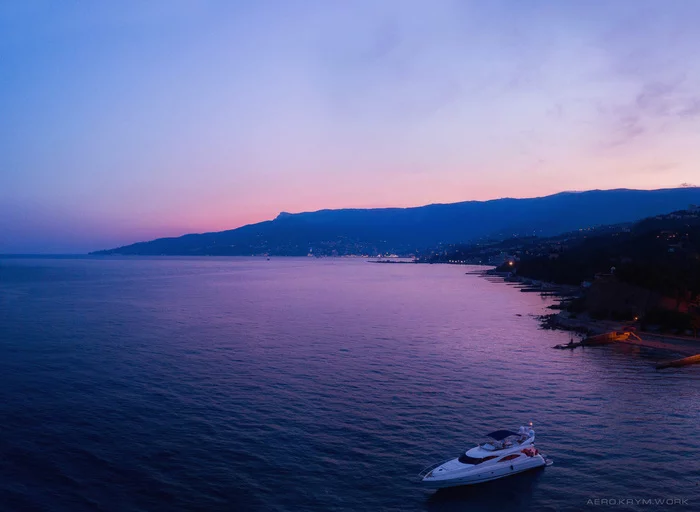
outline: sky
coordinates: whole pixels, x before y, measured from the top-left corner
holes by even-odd
[[[295,212],[326,208],[405,206],[507,197],[534,197],[566,190],[673,187],[700,181],[700,4],[697,0],[549,0],[374,0],[128,1],[120,2],[0,0],[0,253],[84,252],[165,236],[227,229],[276,217],[280,211]]]

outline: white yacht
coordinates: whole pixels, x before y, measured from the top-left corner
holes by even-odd
[[[517,433],[507,430],[498,430],[487,435],[493,440],[482,444],[468,450],[459,457],[433,465],[423,470],[420,474],[424,486],[436,489],[481,483],[501,478],[539,467],[551,465],[552,461],[547,459],[534,447],[535,433],[531,426],[521,426]]]

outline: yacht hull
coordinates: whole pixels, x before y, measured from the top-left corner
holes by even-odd
[[[504,462],[498,463],[481,468],[477,466],[469,469],[459,470],[454,471],[452,475],[445,475],[439,478],[429,477],[423,478],[422,483],[426,488],[437,489],[471,485],[482,483],[510,476],[534,469],[546,466],[546,460],[540,454],[532,457],[528,457],[521,460],[512,461],[513,463]]]

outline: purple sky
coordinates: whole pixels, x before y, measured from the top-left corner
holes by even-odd
[[[508,196],[523,197],[594,188],[660,188],[700,181],[700,0],[536,1],[403,0],[399,1],[133,1],[104,2],[23,0],[0,5],[0,252],[83,252],[156,237],[225,229],[274,217],[279,212],[345,207],[402,206]]]

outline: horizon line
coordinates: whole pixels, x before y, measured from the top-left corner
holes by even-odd
[[[619,187],[606,189],[602,188],[597,188],[585,190],[565,190],[549,194],[521,197],[511,197],[507,196],[481,200],[473,199],[442,203],[438,202],[407,206],[367,206],[331,208],[324,208],[313,210],[290,212],[280,211],[275,217],[216,231],[187,232],[173,236],[156,237],[149,240],[141,240],[117,247],[115,249],[132,245],[151,242],[155,240],[176,239],[190,235],[201,235],[212,234],[235,230],[267,222],[273,222],[283,215],[293,216],[333,211],[353,210],[405,210],[437,206],[443,206],[467,203],[485,203],[503,200],[519,200],[540,199],[565,194],[582,194],[596,192],[629,191],[635,192],[649,192],[669,190],[695,189],[700,187],[689,183],[684,183],[674,187],[646,188],[635,188]],[[99,252],[112,249],[97,249],[83,253],[56,253],[52,252],[26,253],[12,253],[0,252],[0,258],[19,257],[17,258],[58,256],[67,257],[82,257],[94,255]]]

